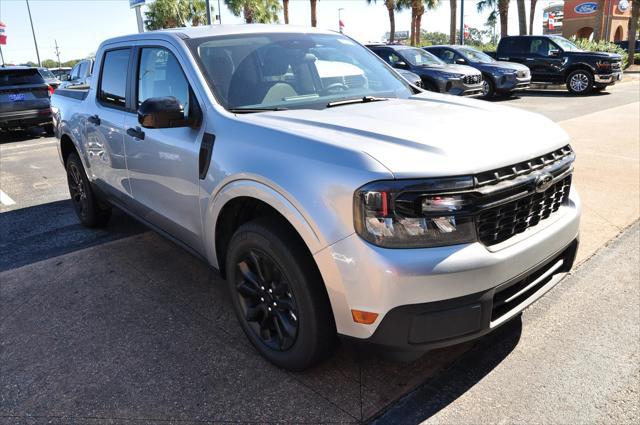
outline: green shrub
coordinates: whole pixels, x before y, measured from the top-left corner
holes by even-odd
[[[578,47],[584,50],[598,52],[603,52],[616,53],[622,55],[622,65],[625,69],[628,65],[628,56],[626,52],[622,48],[615,44],[605,41],[590,41],[586,39],[575,39],[577,40],[572,40]]]

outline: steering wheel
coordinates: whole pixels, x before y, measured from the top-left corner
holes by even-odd
[[[340,89],[341,91],[345,91],[350,90],[348,86],[342,83],[338,82],[331,84],[324,88],[323,92],[332,92],[335,90]]]

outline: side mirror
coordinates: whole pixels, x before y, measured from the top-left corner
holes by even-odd
[[[549,56],[552,57],[558,57],[560,53],[559,50],[555,49],[551,49],[550,51],[549,49]]]
[[[188,123],[184,116],[184,108],[176,98],[172,96],[160,97],[150,98],[144,101],[138,108],[138,121],[143,128],[165,128],[186,126]]]
[[[456,65],[457,64],[463,65],[466,64],[466,60],[463,58],[456,58],[455,61]]]
[[[397,61],[399,62],[395,62],[394,67],[400,69],[408,69],[408,66],[406,62],[402,61]]]

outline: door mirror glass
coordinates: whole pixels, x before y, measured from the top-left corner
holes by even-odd
[[[455,61],[456,65],[457,64],[463,65],[466,64],[466,60],[463,58],[456,58]]]
[[[141,126],[145,128],[166,128],[187,126],[188,123],[184,115],[184,108],[180,103],[176,97],[170,96],[165,97],[154,97],[146,100],[138,107],[138,120]]]

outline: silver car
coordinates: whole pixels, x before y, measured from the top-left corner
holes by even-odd
[[[95,73],[88,90],[58,89],[52,99],[60,155],[67,172],[72,207],[86,226],[106,226],[113,206],[126,211],[202,258],[225,276],[239,323],[254,347],[274,364],[292,370],[305,370],[330,354],[337,335],[405,356],[479,337],[504,323],[551,289],[571,267],[576,253],[580,213],[579,197],[571,184],[574,156],[566,133],[545,117],[476,100],[424,92],[403,80],[389,65],[352,39],[334,32],[280,25],[218,25],[138,34],[106,40],[97,51]],[[504,125],[486,126],[497,119]]]

